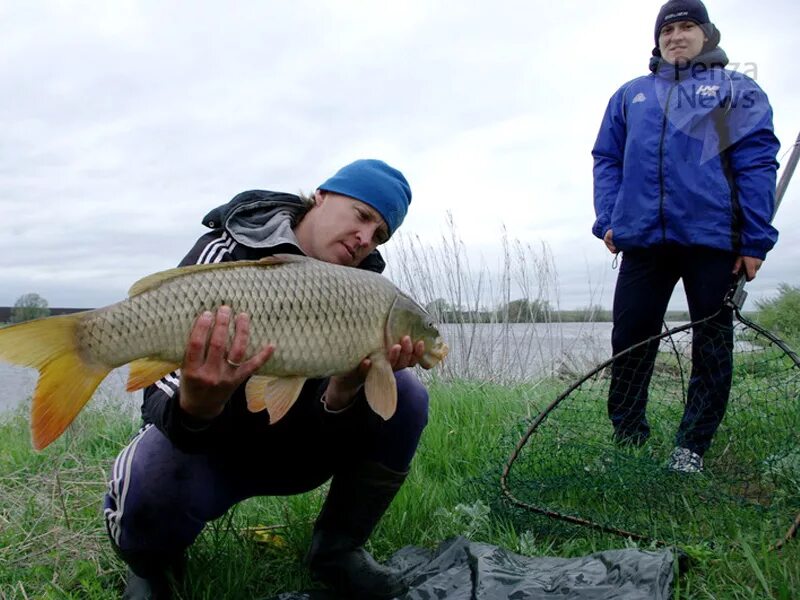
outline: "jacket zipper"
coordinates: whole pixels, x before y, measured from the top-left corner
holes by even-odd
[[[664,210],[665,192],[663,165],[664,159],[664,141],[666,132],[668,115],[670,107],[670,102],[671,96],[678,82],[672,84],[666,98],[664,114],[662,122],[662,130],[660,139],[659,154],[659,178],[660,190],[659,211],[662,233],[662,243],[666,243],[666,222]]]

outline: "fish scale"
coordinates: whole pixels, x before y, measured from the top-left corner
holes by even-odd
[[[189,335],[199,314],[228,304],[234,313],[245,312],[251,319],[245,360],[271,343],[274,353],[246,383],[248,409],[269,411],[271,422],[276,422],[291,408],[306,378],[348,373],[369,356],[373,364],[366,374],[365,387],[368,404],[385,420],[395,413],[396,390],[393,372],[385,353],[406,334],[415,342],[424,341],[425,351],[419,363],[428,368],[442,361],[448,350],[426,311],[387,279],[375,273],[296,256],[277,256],[255,261],[194,265],[150,275],[132,286],[129,299],[95,310],[56,316],[0,329],[0,359],[39,370],[40,375],[32,403],[31,429],[35,448],[44,448],[63,432],[111,369],[130,363],[128,390],[141,389],[181,366]],[[233,338],[235,324],[231,323],[228,337]]]
[[[188,334],[198,314],[204,310],[214,310],[222,304],[229,304],[235,313],[244,312],[250,315],[250,337],[246,354],[251,356],[270,342],[276,346],[275,354],[261,372],[279,375],[302,373],[311,369],[325,375],[338,372],[383,343],[383,325],[397,291],[394,285],[383,277],[353,269],[334,271],[304,262],[271,269],[255,266],[237,268],[235,278],[225,270],[202,272],[169,281],[151,290],[91,314],[80,324],[78,345],[82,347],[88,360],[100,363],[114,362],[124,364],[143,355],[178,362],[182,360]]]

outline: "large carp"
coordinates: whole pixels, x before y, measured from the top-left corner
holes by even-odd
[[[372,362],[364,386],[369,406],[385,420],[393,415],[396,405],[396,386],[393,372],[386,356],[387,349],[408,334],[414,342],[425,341],[425,353],[419,363],[428,369],[444,359],[448,350],[427,312],[382,275],[299,256],[279,255],[259,260],[185,266],[146,276],[131,287],[128,299],[103,308],[31,321],[0,329],[0,360],[38,369],[40,375],[33,397],[31,416],[32,439],[35,449],[43,449],[64,432],[111,369],[130,363],[127,390],[139,390],[180,367],[191,328],[199,314],[228,304],[235,315],[241,311],[250,315],[250,334],[245,359],[269,344],[275,345],[273,355],[248,381],[245,391],[250,410],[268,409],[272,423],[281,418],[295,402],[306,379],[346,373],[356,368],[367,356]]]

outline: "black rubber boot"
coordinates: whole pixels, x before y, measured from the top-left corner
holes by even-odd
[[[122,600],[169,600],[173,598],[172,589],[174,585],[182,580],[185,572],[186,559],[184,553],[170,554],[135,553],[123,552],[112,539],[111,544],[115,552],[128,566],[125,589],[122,596]]]
[[[169,600],[173,597],[170,585],[169,579],[165,577],[140,577],[130,566],[127,571],[126,586],[123,592],[122,600]]]
[[[307,562],[314,578],[324,583],[346,598],[393,598],[407,592],[407,587],[400,573],[379,564],[363,547],[372,532],[405,480],[408,472],[395,472],[375,462],[365,462],[334,475],[327,498],[315,526],[311,544],[307,557]]]
[[[174,597],[171,589],[182,581],[185,571],[185,556],[182,552],[178,555],[162,556],[135,556],[128,553],[118,552],[119,556],[128,564],[128,571],[126,585],[122,598],[124,600],[170,600]]]

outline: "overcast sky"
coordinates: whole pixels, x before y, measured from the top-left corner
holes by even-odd
[[[0,3],[0,211],[7,225],[0,239],[0,305],[12,305],[23,293],[37,292],[53,306],[96,307],[123,299],[132,283],[144,275],[174,266],[203,232],[202,215],[244,189],[311,191],[341,166],[357,158],[381,158],[405,172],[415,194],[403,230],[424,245],[437,243],[448,230],[448,210],[474,262],[494,266],[500,257],[502,236],[550,249],[557,272],[561,308],[610,303],[616,274],[604,245],[590,234],[593,219],[591,149],[609,97],[623,82],[646,73],[660,1],[627,0],[544,2],[326,1],[262,2],[93,2],[5,0]],[[756,79],[771,99],[783,164],[800,128],[800,85],[796,65],[800,7],[795,0],[708,0],[707,6],[731,61]],[[750,301],[774,294],[779,282],[800,283],[800,172],[775,219],[781,238],[750,289]],[[684,305],[678,293],[672,308]]]

